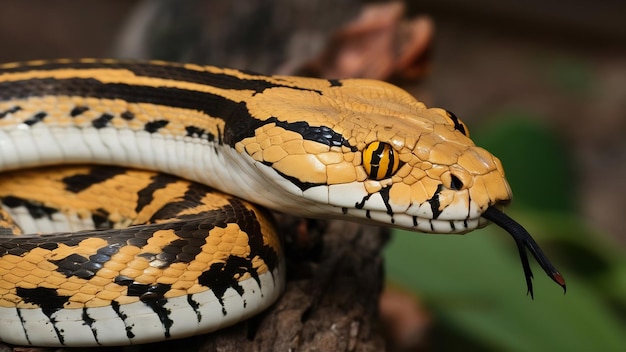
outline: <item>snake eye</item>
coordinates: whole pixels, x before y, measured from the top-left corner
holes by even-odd
[[[397,170],[399,166],[399,160],[393,148],[387,143],[375,141],[366,146],[366,147],[363,151],[363,166],[370,179],[381,180],[392,176]]]
[[[446,111],[447,116],[450,121],[452,124],[455,130],[457,130],[466,136],[469,137],[469,130],[466,125],[451,112],[450,111]]]

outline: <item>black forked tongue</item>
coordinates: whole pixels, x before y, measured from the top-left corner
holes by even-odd
[[[481,216],[498,225],[508,232],[514,239],[516,243],[522,264],[529,293],[534,299],[532,281],[533,275],[529,263],[526,249],[528,249],[549,277],[563,288],[565,293],[566,287],[565,280],[548,259],[538,245],[527,231],[523,227],[494,206],[490,206]]]

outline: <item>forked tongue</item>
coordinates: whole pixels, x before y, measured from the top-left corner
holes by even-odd
[[[514,239],[516,243],[522,264],[529,293],[534,299],[532,281],[533,275],[529,263],[526,249],[528,249],[543,269],[551,279],[557,283],[566,291],[566,285],[563,277],[548,259],[538,245],[527,231],[519,224],[494,206],[490,206],[481,216],[498,225],[508,232]]]

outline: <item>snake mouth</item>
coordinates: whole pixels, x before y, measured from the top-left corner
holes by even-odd
[[[528,249],[549,277],[563,288],[564,292],[566,291],[566,286],[564,278],[548,259],[539,246],[525,228],[508,216],[494,205],[489,207],[482,215],[482,217],[492,222],[507,231],[513,238],[517,246],[525,276],[528,292],[534,299],[532,282],[533,274],[530,267],[526,250]]]

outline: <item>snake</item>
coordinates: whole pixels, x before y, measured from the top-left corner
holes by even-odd
[[[502,211],[513,197],[500,160],[470,140],[468,127],[446,109],[430,108],[393,84],[368,79],[330,79],[263,75],[246,71],[193,64],[105,59],[61,59],[2,64],[0,72],[0,341],[12,344],[42,346],[95,346],[140,344],[208,333],[247,319],[273,305],[285,286],[285,264],[282,241],[269,210],[310,218],[347,220],[428,233],[463,234],[493,222],[512,235],[519,251],[528,290],[533,295],[528,250],[550,278],[565,289],[565,280],[525,229]]]

